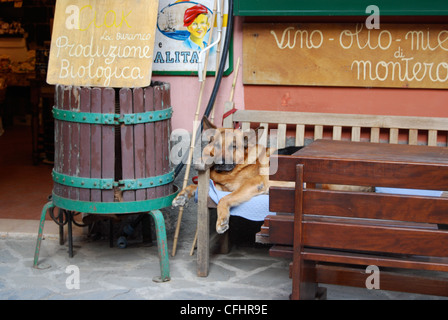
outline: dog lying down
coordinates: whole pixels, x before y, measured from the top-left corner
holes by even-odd
[[[222,198],[217,205],[217,213],[216,232],[223,233],[229,229],[230,208],[250,200],[252,197],[262,194],[267,194],[270,186],[278,185],[278,181],[269,181],[269,159],[272,154],[292,154],[302,147],[290,147],[278,150],[260,145],[256,143],[264,131],[263,127],[245,133],[241,129],[218,128],[204,117],[203,122],[204,131],[210,136],[209,142],[204,148],[202,153],[203,161],[200,165],[195,165],[196,169],[203,170],[210,166],[210,178],[214,183],[217,190],[231,192]],[[184,206],[194,195],[198,185],[192,184],[181,190],[172,203],[173,207]],[[326,185],[322,188],[337,190],[360,190],[360,187],[348,186],[334,186]],[[371,188],[363,188],[363,191],[370,191]]]

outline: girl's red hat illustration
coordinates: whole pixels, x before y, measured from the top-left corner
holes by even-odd
[[[184,20],[184,26],[186,27],[190,25],[191,25],[198,15],[202,14],[206,14],[208,13],[208,9],[204,6],[200,4],[198,4],[194,6],[186,10],[185,9]]]

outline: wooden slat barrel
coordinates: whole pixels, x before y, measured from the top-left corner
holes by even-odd
[[[176,192],[173,185],[174,173],[170,166],[169,153],[170,120],[172,113],[169,84],[157,82],[146,88],[93,88],[57,85],[55,92],[55,105],[53,111],[55,122],[55,158],[53,174],[54,185],[53,196],[55,206],[74,211],[90,213],[128,213],[149,211],[169,206]]]
[[[172,113],[169,84],[157,82],[146,88],[96,88],[56,85],[53,113],[55,121],[55,153],[53,175],[54,184],[52,200],[43,207],[34,257],[34,268],[38,267],[38,259],[47,210],[56,222],[51,213],[55,207],[62,208],[68,222],[69,244],[69,257],[73,256],[71,229],[74,212],[105,214],[148,213],[154,220],[159,252],[161,276],[153,280],[159,282],[170,281],[169,260],[164,219],[160,209],[170,206],[179,189],[173,183],[175,171],[170,168],[169,151],[170,121]]]

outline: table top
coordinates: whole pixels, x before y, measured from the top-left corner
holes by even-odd
[[[292,155],[303,159],[308,158],[320,159],[373,161],[390,162],[417,163],[439,165],[444,166],[448,166],[448,148],[444,147],[433,147],[417,145],[390,144],[380,143],[360,142],[325,140],[317,140]]]

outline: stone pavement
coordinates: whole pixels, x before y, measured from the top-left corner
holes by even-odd
[[[66,245],[61,246],[53,236],[42,241],[39,264],[43,269],[32,269],[35,240],[31,235],[17,237],[11,234],[0,238],[0,300],[152,300],[287,300],[291,290],[291,281],[288,277],[288,267],[289,261],[269,256],[267,247],[245,246],[233,247],[231,253],[224,255],[211,255],[210,275],[206,278],[196,277],[196,256],[189,256],[190,243],[180,243],[176,256],[170,259],[171,281],[163,283],[152,282],[153,277],[160,275],[159,263],[156,246],[149,247],[136,243],[130,244],[126,249],[110,248],[107,240],[91,241],[81,237],[75,238],[74,257],[69,259]],[[443,299],[438,297],[334,286],[328,286],[328,299]],[[79,271],[79,290],[76,287],[74,267]]]
[[[131,244],[126,249],[110,248],[107,240],[89,241],[75,241],[75,254],[73,258],[68,257],[66,245],[60,246],[57,240],[43,240],[38,264],[42,269],[32,269],[35,241],[31,239],[18,239],[2,238],[0,242],[0,299],[161,299],[165,300],[178,299],[182,300],[201,299],[287,299],[291,286],[287,271],[288,262],[269,257],[266,249],[244,248],[233,250],[230,254],[214,256],[209,278],[196,277],[196,256],[190,256],[187,248],[179,247],[176,256],[170,258],[171,281],[163,283],[152,282],[153,277],[160,275],[159,262],[156,246],[148,247],[141,244]],[[80,276],[79,289],[74,288],[73,273],[69,266],[77,266]]]

